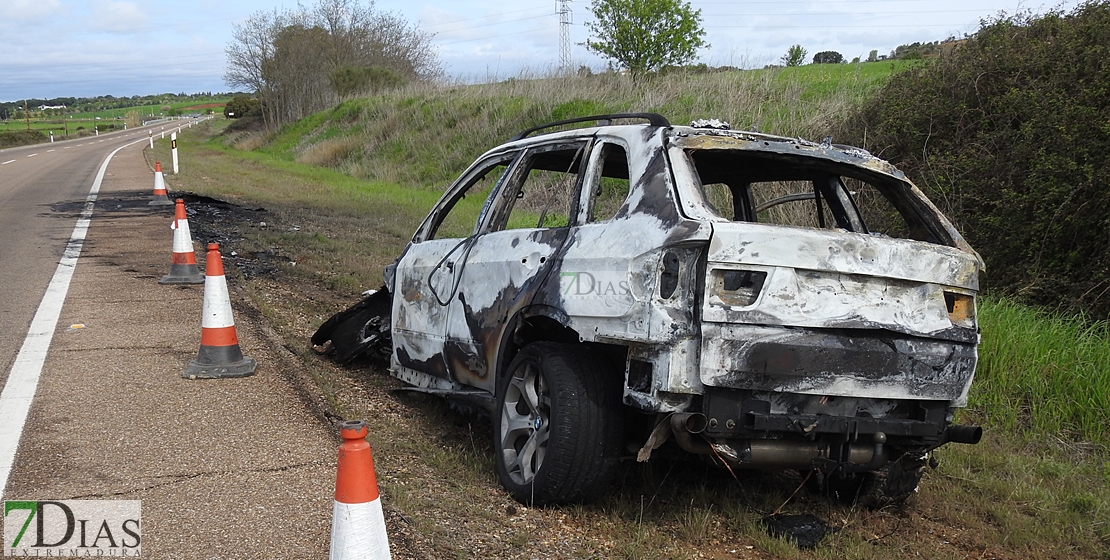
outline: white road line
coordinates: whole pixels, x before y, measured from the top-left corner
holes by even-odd
[[[36,155],[40,155],[38,153],[34,153],[27,156],[28,158],[38,156]]]
[[[0,498],[5,489],[26,420],[67,292],[79,258],[91,219],[95,202],[108,165],[115,154],[124,148],[140,142],[141,140],[120,146],[110,153],[102,163],[91,187],[81,217],[77,222],[63,255],[32,321],[30,328],[12,367],[0,398]]]
[[[56,151],[55,149],[51,149],[46,151],[49,152],[47,153]]]
[[[6,165],[14,162],[17,160],[11,160],[0,163],[0,165]]]

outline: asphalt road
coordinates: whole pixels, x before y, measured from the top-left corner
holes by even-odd
[[[71,214],[54,212],[51,206],[68,201],[83,200],[88,192],[97,168],[109,151],[146,133],[140,130],[123,133],[12,149],[0,150],[0,276],[0,334],[0,381],[5,379],[47,285],[64,251],[75,221]]]
[[[142,556],[156,558],[319,558],[327,555],[337,439],[334,430],[311,411],[283,362],[290,360],[264,322],[251,316],[233,286],[231,298],[242,352],[260,362],[257,373],[249,378],[200,381],[181,378],[183,367],[198,351],[203,286],[162,286],[156,282],[170,268],[172,207],[148,207],[154,176],[141,151],[147,146],[145,129],[113,135],[0,151],[0,327],[0,382],[6,385],[11,368],[81,214],[98,170],[110,152],[138,139],[143,141],[121,149],[107,165],[87,234],[43,364],[37,389],[3,493],[3,500],[142,500]],[[196,252],[203,270],[204,253]]]

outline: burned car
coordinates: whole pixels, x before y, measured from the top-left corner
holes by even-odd
[[[622,458],[646,460],[664,443],[730,468],[799,470],[839,492],[890,503],[904,500],[917,486],[930,451],[948,442],[977,443],[982,429],[952,424],[955,409],[965,406],[977,359],[976,293],[983,262],[939,210],[895,167],[861,149],[729,129],[717,120],[674,127],[661,115],[646,113],[595,116],[538,126],[485,153],[450,186],[386,274],[386,287],[322,324],[312,343],[329,345],[341,362],[362,354],[379,355],[409,388],[480,406],[490,411],[499,480],[515,499],[532,505],[585,501],[604,492]]]

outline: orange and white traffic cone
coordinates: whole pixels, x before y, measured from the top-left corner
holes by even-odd
[[[344,441],[339,448],[338,463],[329,560],[387,560],[391,558],[382,507],[374,469],[370,445],[365,438],[369,430],[362,420],[351,420],[340,423],[340,432]]]
[[[168,197],[162,172],[160,162],[156,162],[154,181],[154,199],[147,204],[150,206],[161,206],[172,205],[174,204]]]
[[[170,228],[174,230],[173,243],[173,251],[170,272],[159,281],[160,284],[199,284],[205,281],[204,275],[200,273],[196,260],[185,208],[183,199],[176,199],[175,216]]]
[[[208,379],[238,377],[245,377],[253,374],[257,366],[255,359],[244,357],[239,346],[221,257],[216,243],[209,243],[206,261],[206,274],[203,301],[203,309],[201,343],[197,358],[188,363],[181,377],[191,379]]]

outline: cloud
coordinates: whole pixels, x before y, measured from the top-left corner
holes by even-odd
[[[59,0],[4,0],[0,5],[0,19],[10,22],[44,20],[56,18],[56,12],[62,8]]]
[[[138,3],[119,0],[93,0],[90,4],[92,15],[90,22],[92,28],[98,31],[114,33],[133,33],[141,31],[148,25],[148,16]]]

